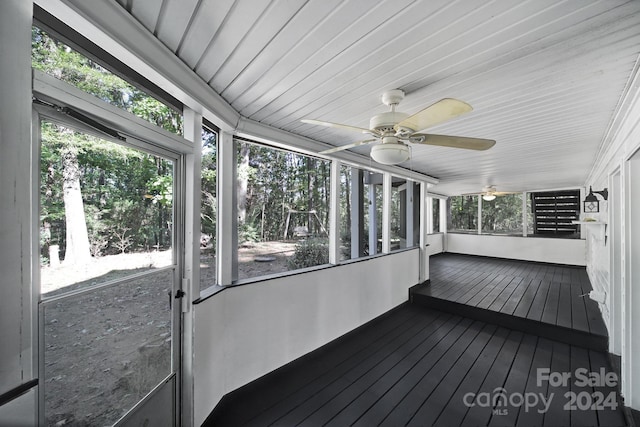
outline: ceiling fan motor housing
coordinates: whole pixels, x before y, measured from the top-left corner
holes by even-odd
[[[394,126],[398,123],[410,116],[406,113],[393,111],[382,113],[372,117],[370,120],[370,129],[379,131],[383,133],[391,132],[391,133],[395,134]]]

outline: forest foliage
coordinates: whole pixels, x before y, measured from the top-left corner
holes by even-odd
[[[514,234],[521,235],[523,230],[522,193],[497,196],[493,201],[482,201],[482,233],[493,234]],[[473,195],[455,196],[448,199],[449,214],[448,219],[448,230],[454,232],[468,232],[477,233],[478,227],[478,198],[481,196]],[[528,228],[532,230],[532,215],[527,215]],[[527,205],[530,210],[530,203],[528,199]]]
[[[70,125],[44,121],[41,128],[41,236],[44,259],[49,245],[58,245],[65,260],[72,260],[71,247],[84,240],[87,244],[77,249],[78,253],[93,256],[167,248],[172,244],[174,167],[171,161],[109,141],[92,132],[79,131]],[[302,237],[290,262],[291,269],[327,263],[330,196],[330,161],[265,146],[248,140],[236,139],[237,173],[236,185],[239,245],[261,241],[276,241]],[[34,27],[32,35],[32,66],[180,136],[183,127],[181,114],[110,72],[102,66]],[[201,231],[206,238],[206,249],[215,254],[217,207],[217,133],[203,127],[201,169]],[[340,234],[344,254],[350,253],[351,235],[351,167],[341,169],[340,203],[341,217]],[[381,216],[382,196],[381,185],[377,188],[375,200],[368,200],[366,189],[362,195],[364,199],[362,225],[363,255],[368,254],[369,205],[375,203],[377,218],[375,226],[377,238],[381,236]],[[391,236],[397,240],[401,237],[400,203],[397,188],[392,195]],[[83,202],[79,213],[73,210],[72,195]]]
[[[75,244],[80,261],[92,256],[168,247],[171,243],[173,168],[171,162],[103,139],[93,134],[50,121],[43,121],[41,127],[41,151],[40,174],[41,189],[40,210],[42,257],[46,263],[49,245],[58,245],[66,262],[71,260],[71,246]],[[116,76],[98,64],[51,37],[36,27],[32,29],[32,66],[103,100],[175,133],[182,133],[182,115]],[[72,208],[74,197],[81,199],[83,212],[76,213]]]

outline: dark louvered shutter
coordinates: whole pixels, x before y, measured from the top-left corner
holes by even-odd
[[[531,193],[532,205],[532,211],[534,218],[534,234],[548,234],[569,236],[578,232],[578,225],[571,222],[579,218],[580,206],[580,195],[579,190],[545,192]]]

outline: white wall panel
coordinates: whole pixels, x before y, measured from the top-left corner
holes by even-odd
[[[195,421],[198,426],[213,409],[223,395],[321,346],[408,300],[408,288],[418,283],[419,249],[415,249],[306,273],[229,288],[195,306],[195,336],[194,371]]]
[[[438,254],[444,252],[444,240],[446,235],[443,233],[437,233],[428,235],[426,240],[428,245],[430,245],[426,248],[426,252],[430,255]]]
[[[467,234],[447,233],[447,251],[454,253],[533,261],[561,264],[582,266],[586,265],[585,254],[585,241],[580,239],[564,239],[509,236],[475,235]]]

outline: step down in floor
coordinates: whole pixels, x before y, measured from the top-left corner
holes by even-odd
[[[426,285],[418,285],[409,291],[409,298],[411,303],[425,307],[454,314],[472,319],[494,324],[527,333],[581,347],[604,352],[608,352],[608,337],[565,327],[485,309],[459,303],[425,295],[411,291],[415,288]]]

